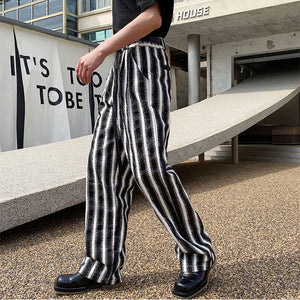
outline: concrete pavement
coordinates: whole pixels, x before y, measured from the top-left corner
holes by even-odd
[[[200,164],[191,160],[174,167],[181,179],[213,242],[217,257],[216,263],[212,271],[208,289],[198,298],[225,299],[272,299],[276,298],[295,299],[300,298],[299,283],[300,274],[299,269],[299,219],[300,165],[286,163],[242,162],[237,165],[221,162],[206,162]],[[158,221],[149,205],[140,192],[135,191],[127,236],[127,259],[123,270],[124,282],[122,286],[113,290],[96,290],[82,295],[57,297],[53,290],[53,281],[59,274],[76,272],[84,254],[84,203],[0,234],[0,299],[57,299],[112,299],[145,299],[172,298],[171,289],[178,274],[179,266],[174,254],[174,243],[163,226]]]

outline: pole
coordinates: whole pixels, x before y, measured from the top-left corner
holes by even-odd
[[[196,34],[190,34],[192,35],[188,35],[188,104],[190,105],[196,103],[200,101],[200,35]]]

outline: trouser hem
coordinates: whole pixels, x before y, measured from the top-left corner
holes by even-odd
[[[99,283],[101,283],[107,285],[118,285],[122,283],[122,278],[120,273],[120,269],[113,272],[111,272],[110,268],[102,263],[87,256],[86,256],[79,269],[79,273],[83,275],[83,276]]]
[[[213,251],[211,251],[212,256],[196,254],[186,253],[180,251],[179,247],[175,247],[177,255],[178,260],[179,259],[182,272],[187,273],[203,271],[205,271],[211,268],[214,263],[215,259],[215,255]]]
[[[184,260],[184,259],[180,261],[181,267],[181,271],[185,273],[197,272],[201,271],[205,271],[209,269],[210,269],[213,264],[212,260],[209,258],[200,256],[200,257],[193,260],[193,264],[189,265],[188,263],[187,265],[187,260],[189,261],[190,259]]]

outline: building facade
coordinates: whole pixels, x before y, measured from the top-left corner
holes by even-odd
[[[262,0],[258,1],[246,0],[242,1],[230,0],[193,0],[181,1],[175,0],[175,5],[172,25],[166,41],[170,48],[171,56],[172,87],[172,110],[177,109],[227,91],[247,78],[269,69],[278,69],[288,67],[297,66],[300,74],[300,1],[296,0]],[[273,113],[239,136],[239,142],[245,144],[268,145],[272,147],[283,149],[284,154],[276,154],[279,161],[284,156],[288,157],[291,150],[291,156],[287,161],[293,161],[294,155],[298,157],[300,153],[299,148],[300,112],[299,93],[291,101]],[[111,30],[111,9],[106,1],[100,1],[89,11],[81,12],[78,19],[78,35],[93,41],[100,40],[97,35],[104,39],[106,30]],[[265,154],[258,154],[257,147],[254,156],[265,156]],[[276,148],[268,148],[265,152],[272,151]],[[291,147],[293,148],[281,148],[277,145]],[[85,6],[91,8],[93,4],[89,3]],[[193,59],[198,56],[199,62]],[[278,138],[278,132],[283,135]]]
[[[12,19],[21,21],[27,23],[73,36],[78,36],[91,41],[100,42],[112,35],[111,24],[103,29],[85,32],[82,33],[78,28],[78,19],[82,16],[87,16],[96,12],[101,15],[104,12],[111,11],[111,0],[85,0],[81,1],[73,0],[0,0],[0,15]]]
[[[12,19],[22,21],[26,23],[41,27],[74,36],[78,36],[77,23],[78,16],[77,1],[75,0],[2,0],[0,2],[0,15]]]

